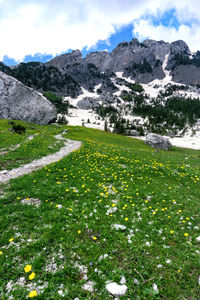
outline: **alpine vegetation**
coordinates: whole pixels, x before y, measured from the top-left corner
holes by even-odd
[[[1,144],[0,159],[4,171],[25,164],[34,159],[52,153],[56,154],[63,145],[65,140],[58,140],[54,137],[62,134],[63,138],[82,141],[82,146],[70,154],[31,173],[11,180],[7,183],[0,186],[1,199],[0,204],[1,227],[0,244],[0,271],[1,295],[3,299],[22,299],[35,297],[39,299],[111,299],[114,297],[120,299],[197,299],[199,288],[199,243],[200,239],[199,216],[199,191],[200,167],[198,151],[172,147],[169,151],[154,149],[140,140],[85,127],[57,125],[42,126],[23,122],[18,122],[27,129],[22,135],[9,130],[12,125],[6,120],[1,120],[0,125]]]

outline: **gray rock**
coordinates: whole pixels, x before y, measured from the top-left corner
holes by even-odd
[[[60,55],[54,58],[50,61],[45,64],[47,66],[52,66],[57,68],[62,72],[64,72],[67,67],[76,63],[78,63],[80,62],[82,58],[82,54],[80,50],[75,50],[70,53],[66,54],[64,54]]]
[[[150,133],[146,136],[146,142],[145,140],[146,144],[147,144],[154,148],[158,148],[164,150],[169,150],[172,146],[171,142],[166,138],[162,136],[156,134]]]
[[[104,93],[97,98],[98,102],[99,102],[105,105],[111,105],[112,103],[116,103],[118,99],[118,97],[114,95],[108,93]]]
[[[190,52],[188,45],[182,40],[177,40],[179,41],[172,42],[171,45],[170,54],[178,54],[176,53],[183,54],[188,54],[189,56]]]
[[[104,92],[115,92],[118,90],[117,88],[112,82],[107,74],[101,74],[99,70],[94,64],[90,63],[85,63],[83,59],[83,62],[74,64],[70,66],[66,69],[66,73],[70,76],[83,87],[89,91],[93,91],[94,87],[99,84],[101,83],[101,91]]]
[[[91,109],[97,107],[101,105],[111,105],[112,103],[116,103],[117,99],[118,100],[117,96],[113,96],[112,94],[107,93],[103,93],[97,98],[86,97],[81,100],[77,103],[77,106],[82,109]]]
[[[88,97],[86,97],[84,98],[77,103],[77,105],[80,109],[84,109],[86,110],[94,108],[98,106],[99,106],[99,105],[98,101],[94,98]]]
[[[126,130],[126,134],[130,135],[128,136],[133,136],[138,137],[140,135],[138,131],[134,130]]]
[[[172,72],[172,80],[178,83],[182,83],[188,85],[186,84],[193,85],[199,85],[200,83],[200,67],[197,67],[193,65],[178,65]]]
[[[56,119],[57,112],[54,106],[44,97],[30,88],[24,85],[20,82],[14,78],[0,71],[0,119],[6,119],[21,120],[34,123],[41,124],[47,124],[51,122]]]

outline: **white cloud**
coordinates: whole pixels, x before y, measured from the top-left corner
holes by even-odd
[[[193,24],[190,26],[184,25],[180,25],[177,29],[173,27],[168,27],[161,25],[153,25],[151,21],[149,20],[138,20],[140,21],[135,21],[134,24],[133,34],[138,37],[138,39],[142,41],[143,40],[147,38],[150,38],[156,40],[163,40],[167,42],[172,42],[178,40],[184,40],[188,45],[191,51],[196,51],[200,49],[200,43],[199,39],[200,35],[200,28],[198,24]]]
[[[173,40],[180,39],[186,40],[192,49],[200,48],[200,41],[198,42],[197,37],[199,32],[197,24],[193,20],[200,20],[200,2],[196,0],[156,0],[100,0],[41,0],[0,0],[0,34],[1,38],[0,57],[0,61],[5,54],[17,60],[22,60],[25,55],[38,53],[47,53],[55,55],[69,49],[81,49],[85,46],[89,48],[93,46],[100,40],[108,40],[110,36],[118,28],[132,22],[136,25],[134,30],[141,38],[145,35],[150,38],[161,39],[169,39],[169,33]],[[177,17],[181,22],[186,21],[193,22],[191,27],[183,25],[177,30],[160,26],[154,27],[150,21],[143,21],[145,16],[150,15],[155,17],[162,14],[170,8],[175,8]]]

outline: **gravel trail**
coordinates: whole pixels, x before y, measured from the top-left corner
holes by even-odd
[[[51,163],[58,161],[72,152],[79,149],[80,148],[82,143],[80,141],[76,141],[68,139],[62,137],[62,133],[54,137],[60,140],[65,140],[65,146],[63,147],[57,152],[53,154],[45,156],[40,159],[34,160],[31,162],[27,164],[9,171],[8,170],[4,170],[0,172],[0,184],[6,183],[7,182],[11,179],[13,179],[23,175],[28,174],[35,170],[37,170]]]

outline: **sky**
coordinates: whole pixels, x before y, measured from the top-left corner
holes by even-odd
[[[90,52],[104,50],[111,51],[116,47],[118,43],[136,38],[141,42],[146,39],[163,40],[167,42],[172,42],[180,39],[185,41],[192,52],[200,50],[200,0],[81,0],[0,0],[0,35],[1,39],[0,56],[0,60],[9,65],[14,65],[20,62],[37,61],[45,62],[60,54],[68,53],[76,49],[80,49],[84,56]]]

